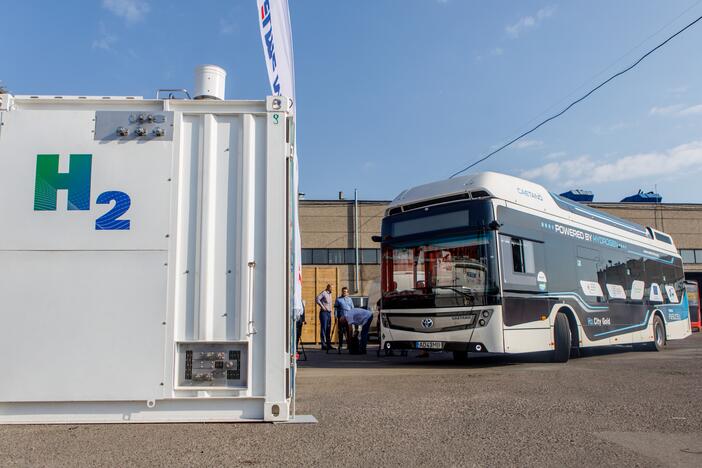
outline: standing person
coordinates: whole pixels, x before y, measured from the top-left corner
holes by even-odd
[[[343,345],[344,335],[347,330],[347,325],[345,322],[346,313],[350,311],[354,306],[347,287],[342,287],[341,294],[336,300],[334,306],[337,323],[338,339],[338,348],[340,353]]]
[[[297,352],[301,338],[302,329],[304,324],[306,324],[305,315],[306,302],[304,299],[302,302],[302,311],[301,315],[297,318],[296,323],[296,352]]]
[[[322,350],[329,350],[334,349],[331,345],[331,335],[330,337],[331,330],[332,290],[331,284],[327,284],[326,288],[317,296],[315,302],[320,308],[319,316],[320,322],[320,339],[322,346]]]

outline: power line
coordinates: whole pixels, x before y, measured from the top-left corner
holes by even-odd
[[[556,102],[555,102],[520,126],[514,131],[509,133],[514,134],[526,128],[531,124],[557,107],[570,99],[582,89],[589,85],[596,79],[612,68],[643,45],[666,29],[672,24],[694,8],[700,5],[702,0],[698,0],[688,7],[638,43],[598,72],[594,74]]]
[[[673,34],[643,55],[638,60],[628,67],[611,76],[589,91],[584,95],[571,103],[561,111],[542,121],[531,129],[526,131],[464,168],[448,177],[452,178],[468,170],[506,148],[522,138],[532,133],[547,123],[561,116],[577,104],[584,100],[611,81],[634,68],[651,54],[665,45],[673,39],[697,23],[702,20],[702,16],[700,16]]]

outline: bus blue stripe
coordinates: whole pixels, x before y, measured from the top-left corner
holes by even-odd
[[[606,335],[618,332],[625,330],[636,328],[643,326],[647,323],[649,318],[650,310],[647,310],[647,312],[644,320],[642,323],[629,326],[595,334],[593,336],[597,337]]]

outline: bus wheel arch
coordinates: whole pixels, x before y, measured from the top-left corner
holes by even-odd
[[[567,362],[570,357],[572,340],[572,334],[568,318],[566,313],[559,309],[555,317],[553,329],[553,342],[554,348],[551,354],[551,361],[556,362],[563,363]]]
[[[574,310],[569,305],[564,305],[557,309],[556,313],[561,313],[565,315],[568,321],[571,338],[571,346],[570,357],[572,358],[579,357],[580,353],[580,334],[577,317]]]
[[[663,351],[667,345],[667,331],[664,316],[660,310],[656,309],[652,315],[651,322],[653,337],[653,341],[646,344],[651,351]]]

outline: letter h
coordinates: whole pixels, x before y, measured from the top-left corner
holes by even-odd
[[[38,154],[36,162],[36,172],[34,206],[34,211],[56,211],[57,190],[68,190],[67,210],[89,210],[90,202],[91,168],[92,154],[70,154],[69,172],[59,174],[59,154]]]

